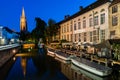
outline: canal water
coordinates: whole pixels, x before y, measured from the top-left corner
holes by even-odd
[[[110,76],[104,78],[102,77],[97,76],[86,71],[81,69],[78,69],[77,67],[73,65],[69,67],[69,65],[65,64],[55,60],[53,57],[47,56],[46,57],[39,55],[37,55],[38,53],[34,55],[31,56],[29,53],[25,53],[21,54],[17,53],[20,55],[18,56],[13,57],[12,62],[13,63],[9,63],[13,65],[12,66],[11,65],[8,71],[7,69],[7,73],[8,73],[3,80],[70,80],[68,79],[74,80],[118,80],[120,79],[120,75],[118,70],[119,66],[118,67],[117,69],[116,66],[113,72]],[[74,78],[72,79],[72,77],[77,77],[76,72],[81,74],[83,75],[78,79],[79,78]],[[69,69],[74,71],[70,71],[69,73]],[[4,72],[6,69],[5,67]],[[72,74],[73,75],[70,75],[68,74]],[[73,74],[74,72],[76,74]],[[25,55],[27,54],[28,56]],[[70,77],[69,79],[67,78]],[[0,80],[2,80],[1,78]],[[79,73],[78,71],[79,70]]]
[[[8,73],[7,78],[6,76],[6,80],[69,80],[60,72],[59,65],[56,65],[60,63],[56,61],[55,60],[48,56],[47,57],[47,61],[43,59],[40,58],[42,57],[36,56],[31,56],[27,57],[23,56],[22,57],[18,56],[20,57],[16,57],[12,58],[16,61],[15,62]]]

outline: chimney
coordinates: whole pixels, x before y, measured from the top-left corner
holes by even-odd
[[[81,6],[79,7],[80,11],[83,9],[83,6]]]
[[[64,18],[65,19],[69,18],[71,16],[69,15],[65,15]]]

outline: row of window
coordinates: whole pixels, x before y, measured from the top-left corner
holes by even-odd
[[[93,18],[89,18],[89,27],[95,26],[99,25],[99,17],[98,16],[94,16],[94,19]],[[62,33],[68,32],[73,30],[72,25],[72,23],[69,27],[69,25],[65,26],[62,27]],[[76,23],[74,23],[74,30],[81,29],[82,27],[82,25],[81,27],[82,23],[80,22]],[[103,24],[105,23],[105,13],[104,13],[100,15],[101,18],[100,21],[101,19],[100,23]],[[83,24],[83,28],[86,28],[86,24],[87,24],[86,20],[83,20]],[[94,24],[93,22],[94,21]]]
[[[75,34],[74,35],[70,34],[69,36],[69,34],[62,36],[62,39],[65,39],[69,41],[73,41],[72,40],[74,36],[74,41],[77,42],[81,42],[82,41],[87,42],[88,39],[90,42],[94,42],[92,41],[97,42],[98,40],[104,41],[105,39],[105,30],[100,30],[100,35],[98,31],[99,30],[96,30],[92,32],[87,32]],[[99,39],[99,38],[100,38],[101,39]]]
[[[99,25],[99,16],[94,16],[94,18],[90,18],[89,21],[89,27],[90,27],[94,26]],[[118,17],[117,16],[113,16],[112,19],[112,26],[116,26],[118,23]],[[70,29],[69,31],[69,26],[68,24],[66,28],[66,26],[63,27],[62,32],[62,33],[72,31],[72,25],[70,25]],[[104,13],[100,15],[100,24],[104,24],[105,22],[105,13]],[[81,29],[82,28],[81,23],[82,22],[78,22],[78,27],[76,23],[74,23],[74,30]],[[112,7],[112,12],[113,14],[117,12],[118,12],[118,6],[116,5]],[[83,28],[86,28],[86,24],[87,24],[86,20],[83,20]],[[94,24],[93,22],[94,20]]]

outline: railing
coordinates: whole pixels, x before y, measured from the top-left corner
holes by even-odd
[[[16,43],[17,44],[13,44],[2,46],[0,46],[0,51],[13,48],[20,46],[20,44]]]

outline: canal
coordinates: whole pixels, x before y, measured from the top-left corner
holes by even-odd
[[[59,67],[60,63],[57,61],[56,61],[50,57],[48,56],[45,58],[41,57],[43,56],[38,55],[34,56],[36,55],[32,55],[32,56],[28,53],[27,53],[22,54],[24,53],[20,54],[18,55],[20,56],[17,56],[13,57],[14,62],[15,61],[12,66],[8,72],[8,74],[5,79],[6,80],[68,80],[61,72]],[[26,54],[27,54],[29,55],[27,56]],[[25,54],[25,56],[23,55]]]
[[[0,75],[1,80],[119,80],[120,78],[120,74],[118,68],[120,68],[119,66],[114,68],[113,66],[114,70],[113,72],[110,76],[104,77],[100,77],[91,73],[88,72],[73,65],[68,64],[60,62],[54,59],[53,57],[47,56],[46,57],[39,55],[40,54],[36,52],[36,53],[33,54],[29,53],[21,53],[15,54],[17,55],[10,59],[10,60],[0,71],[0,73],[1,77]]]

